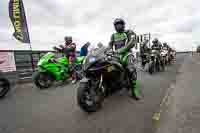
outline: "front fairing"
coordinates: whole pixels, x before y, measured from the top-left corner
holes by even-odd
[[[96,63],[100,61],[105,59],[105,54],[104,53],[106,49],[104,48],[99,48],[101,49],[94,50],[89,53],[85,58],[84,62],[83,63],[83,69],[86,70],[91,66]]]
[[[50,59],[55,57],[55,54],[51,52],[46,53],[40,60],[39,60],[37,64],[38,66],[42,66],[46,64],[48,64],[48,62]]]
[[[166,50],[162,50],[160,54],[162,54],[160,55],[164,57],[167,56],[168,51]]]
[[[156,50],[152,50],[150,54],[151,57],[156,56],[158,53],[158,51]]]
[[[63,65],[68,65],[69,63],[69,62],[68,58],[64,57],[59,58],[57,59],[58,63],[59,63]]]
[[[151,61],[155,62],[158,54],[159,54],[158,50],[151,50],[150,56],[151,60]]]
[[[41,72],[46,72],[46,71],[54,73],[59,72],[63,65],[67,65],[68,63],[68,59],[65,57],[58,58],[56,61],[57,61],[57,63],[51,62],[50,59],[55,58],[55,54],[50,52],[49,52],[43,56],[39,61],[37,65],[38,65],[38,66],[37,70]]]

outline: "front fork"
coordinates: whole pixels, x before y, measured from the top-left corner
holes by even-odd
[[[84,78],[79,82],[82,83],[87,83],[90,88],[95,90],[96,91],[98,92],[96,93],[103,93],[104,94],[105,93],[105,89],[103,85],[103,76],[102,73],[99,80],[95,80],[92,78],[93,79]]]
[[[45,69],[39,66],[38,66],[35,71],[36,72],[43,73],[47,72]]]

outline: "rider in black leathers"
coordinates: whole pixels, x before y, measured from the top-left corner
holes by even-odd
[[[170,50],[169,49],[169,45],[165,42],[164,41],[162,49]]]
[[[153,45],[151,46],[151,50],[156,50],[157,51],[158,65],[160,66],[161,65],[160,58],[161,60],[160,55],[162,48],[162,43],[156,38],[152,41]],[[158,66],[158,68],[159,68],[159,67]]]
[[[156,38],[152,41],[153,45],[151,47],[152,50],[158,50],[160,52],[162,48],[162,45],[160,41]]]
[[[148,46],[147,45],[149,41],[147,40],[146,40],[141,44],[140,49],[140,54],[142,61],[142,66],[144,69],[146,62],[147,64],[147,57],[148,59],[147,55],[149,54],[149,50],[150,50]]]

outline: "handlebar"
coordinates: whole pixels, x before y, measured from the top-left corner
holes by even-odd
[[[106,59],[111,60],[114,58],[119,59],[119,54],[117,52],[110,49],[109,49],[105,51]]]
[[[118,56],[118,52],[114,51],[110,49],[109,49],[105,51],[105,54],[108,56],[113,56],[111,57],[115,56]]]

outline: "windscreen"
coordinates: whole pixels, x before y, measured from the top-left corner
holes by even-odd
[[[92,65],[94,63],[103,58],[104,58],[105,54],[104,53],[106,49],[107,48],[103,47],[101,48],[95,49],[89,52],[87,56],[86,57],[85,61],[83,65],[83,68],[86,69]]]
[[[102,55],[103,56],[106,49],[105,47],[101,47],[103,48],[98,48],[93,50],[89,52],[88,56],[97,56],[95,57],[100,56]]]

